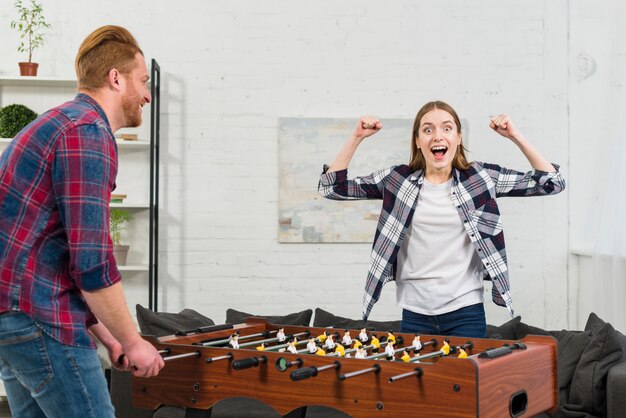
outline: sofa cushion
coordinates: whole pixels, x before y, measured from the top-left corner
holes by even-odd
[[[521,316],[518,316],[499,326],[487,325],[486,334],[487,338],[503,339],[507,339],[511,340],[516,339],[516,329],[521,320]]]
[[[138,304],[136,306],[137,320],[142,334],[149,335],[153,335],[157,337],[174,334],[178,331],[183,331],[206,326],[214,325],[214,321],[192,309],[184,309],[178,313],[154,312]]]
[[[582,354],[576,368],[572,379],[569,397],[569,402],[584,411],[590,412],[600,416],[606,415],[606,380],[609,369],[614,365],[620,362],[623,356],[626,345],[626,337],[611,326],[598,318],[595,314],[591,314],[585,330],[593,333],[593,337]]]
[[[544,330],[544,329],[527,324],[520,321],[515,328],[515,339],[519,339],[523,338],[528,335],[553,335],[551,331]]]
[[[401,322],[400,320],[392,321],[371,321],[355,320],[343,317],[337,316],[331,313],[316,307],[313,325],[315,327],[328,327],[350,329],[359,329],[365,327],[380,331],[388,331],[399,332]]]
[[[270,315],[264,315],[252,314],[229,308],[226,312],[226,323],[231,324],[235,324],[244,323],[247,318],[252,317],[263,317],[269,322],[273,324],[304,326],[309,326],[313,311],[309,309],[303,311],[280,316]]]
[[[593,338],[593,333],[590,331],[571,331],[564,330],[560,331],[554,331],[550,333],[558,340],[558,372],[559,394],[559,402],[562,404],[569,403],[569,396],[571,389],[572,380],[576,369],[582,355]]]

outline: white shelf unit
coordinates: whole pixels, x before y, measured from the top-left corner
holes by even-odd
[[[138,140],[124,140],[117,138],[118,152],[118,173],[116,181],[117,187],[114,193],[126,194],[127,196],[123,203],[112,203],[111,207],[123,209],[129,212],[134,219],[122,235],[122,241],[131,245],[126,265],[117,267],[122,273],[129,306],[139,303],[146,305],[146,299],[151,298],[148,291],[150,264],[150,172],[151,152],[150,129],[151,122],[150,107],[145,106],[142,126],[135,129],[122,129],[118,133],[133,133],[138,135]],[[0,108],[14,103],[23,104],[40,114],[66,101],[72,100],[76,93],[76,80],[71,78],[41,77],[0,76]],[[12,138],[0,138],[0,155],[10,142]]]

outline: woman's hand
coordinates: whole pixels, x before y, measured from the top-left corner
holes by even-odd
[[[516,128],[513,123],[509,115],[505,114],[501,114],[492,117],[489,125],[491,129],[495,131],[499,134],[517,143],[522,137],[520,133]]]
[[[353,135],[356,139],[361,140],[370,136],[382,129],[382,124],[379,119],[372,116],[362,116],[359,120],[357,124]]]
[[[328,173],[342,170],[347,168],[356,150],[361,144],[362,140],[372,135],[382,129],[382,123],[377,118],[370,116],[362,116],[357,123],[354,133],[350,136],[330,166],[327,166],[325,172]]]
[[[536,150],[516,128],[510,118],[507,114],[501,114],[496,116],[491,117],[490,128],[494,130],[501,135],[509,139],[518,146],[529,162],[534,169],[546,172],[553,172],[557,170],[540,152]]]

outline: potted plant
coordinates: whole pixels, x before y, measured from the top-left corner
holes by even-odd
[[[118,265],[126,265],[126,261],[129,249],[129,245],[121,245],[121,234],[126,229],[129,222],[133,220],[132,216],[126,211],[116,208],[110,208],[110,233],[114,246],[114,255]]]
[[[38,114],[26,106],[19,104],[11,104],[0,109],[0,138],[12,138],[31,122],[37,118]]]
[[[18,11],[18,20],[11,21],[11,28],[15,29],[19,32],[21,41],[17,51],[28,53],[28,62],[19,62],[21,76],[37,76],[38,63],[32,62],[33,51],[43,45],[43,38],[44,40],[43,30],[51,27],[45,20],[42,7],[36,0],[31,0],[29,5],[24,5],[23,0],[16,0],[15,6]]]

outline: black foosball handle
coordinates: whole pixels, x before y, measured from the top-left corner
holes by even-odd
[[[504,355],[511,354],[512,352],[511,348],[504,346],[500,347],[486,350],[487,351],[482,352],[477,356],[480,358],[487,358],[491,359],[499,357]]]
[[[290,375],[291,380],[295,381],[299,381],[307,379],[313,377],[317,376],[319,370],[315,367],[305,367],[307,368],[302,368],[292,371]]]
[[[267,361],[267,359],[264,355],[260,357],[252,357],[243,359],[239,359],[232,362],[232,368],[236,370],[241,370],[253,367],[257,367],[258,365]]]

